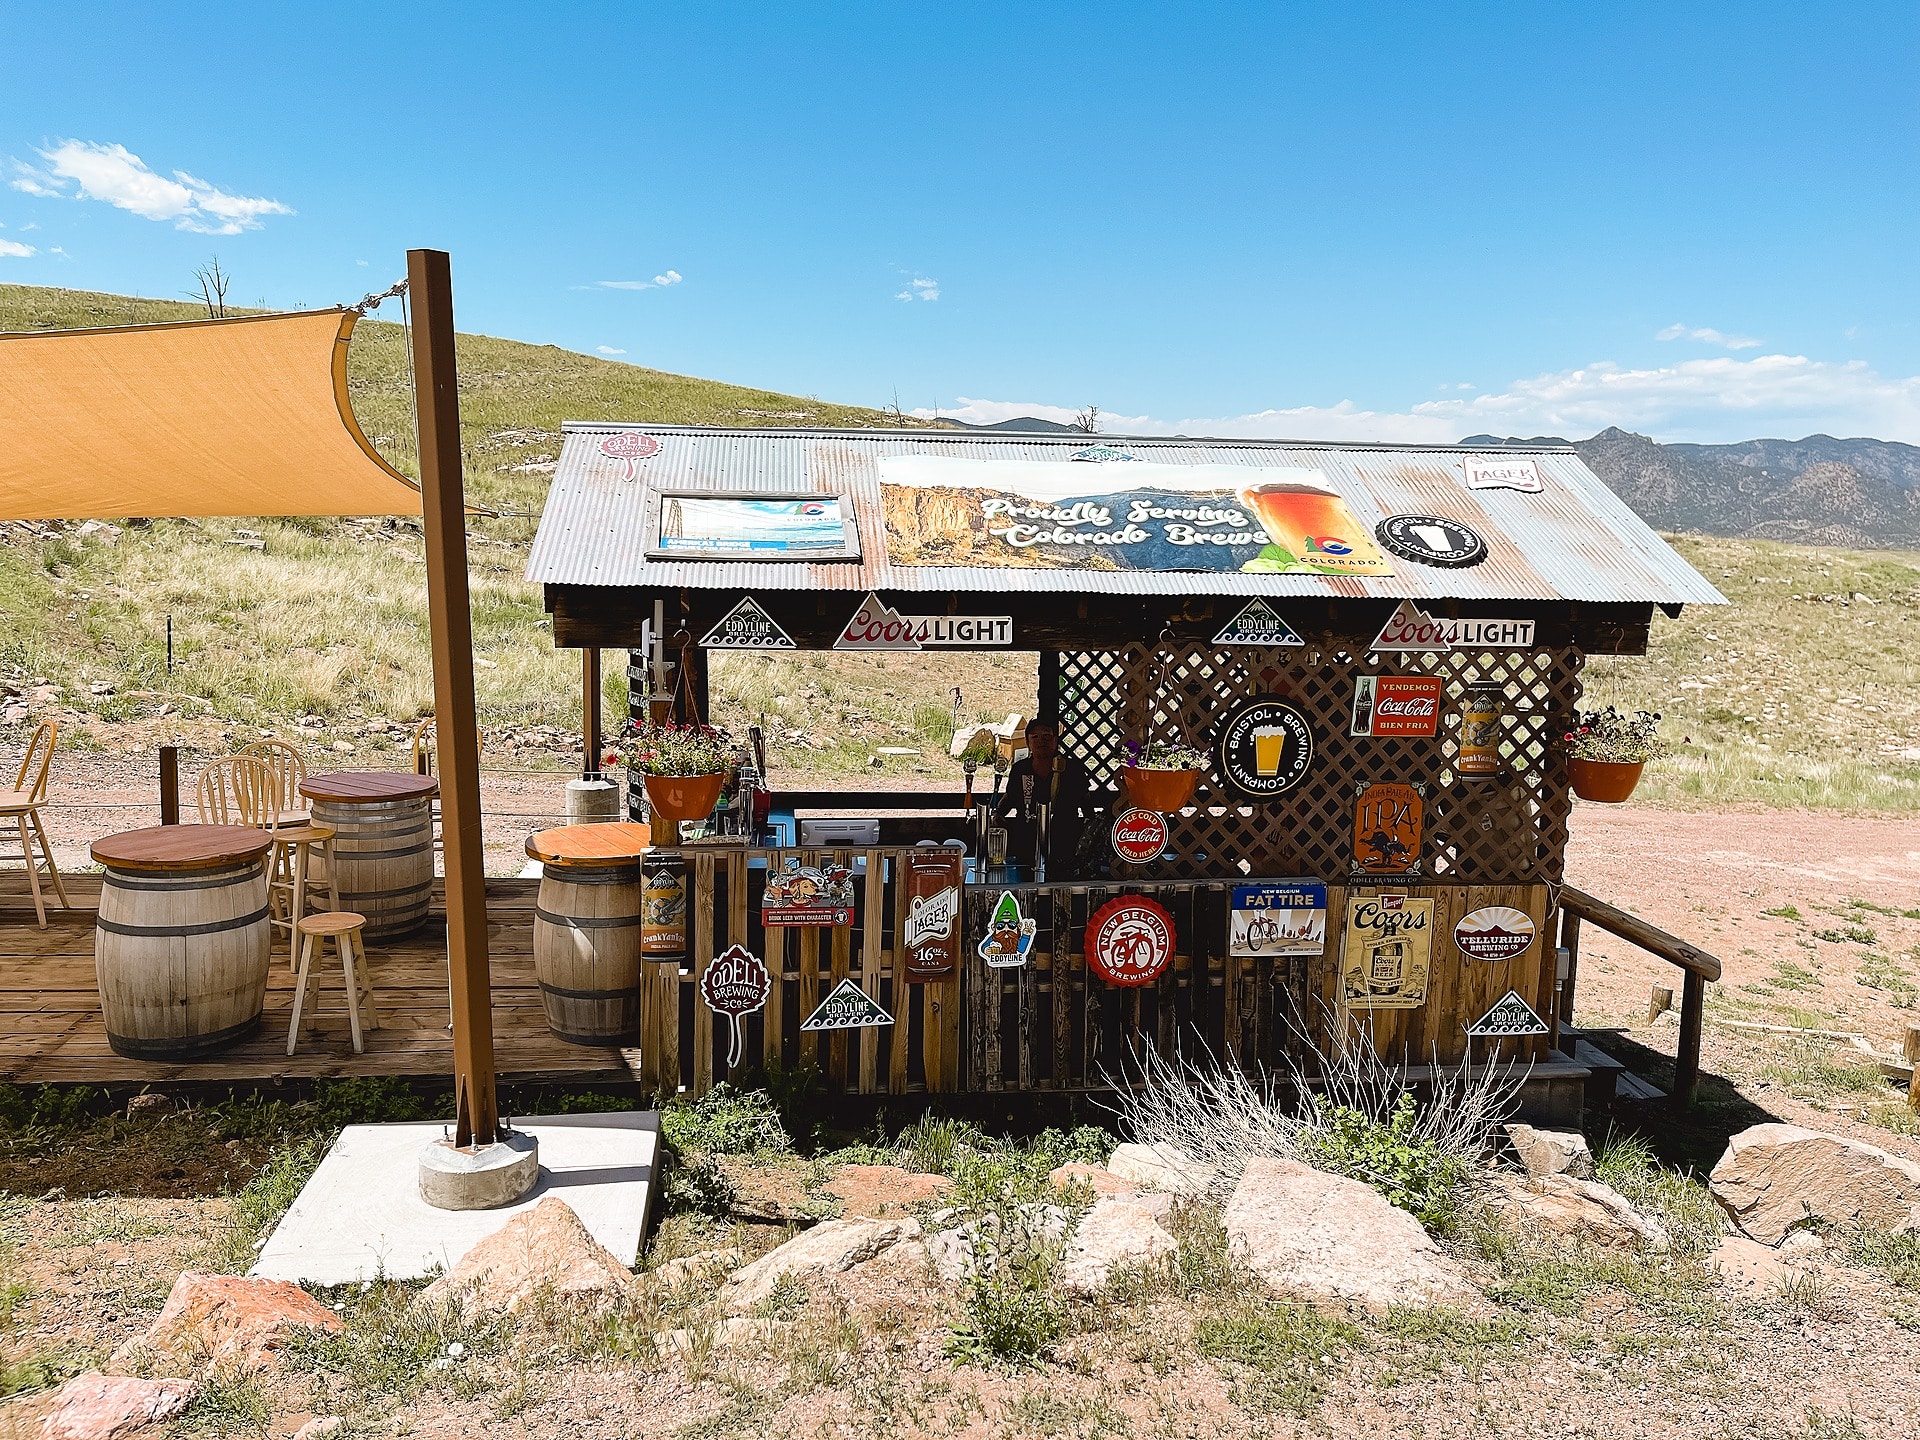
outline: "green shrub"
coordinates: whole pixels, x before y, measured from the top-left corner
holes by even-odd
[[[232,1207],[225,1223],[210,1244],[206,1260],[210,1268],[226,1273],[242,1273],[252,1265],[258,1242],[268,1234],[292,1204],[322,1158],[324,1145],[318,1137],[283,1145],[232,1199]]]
[[[1344,1106],[1328,1106],[1322,1113],[1323,1125],[1302,1131],[1298,1142],[1304,1159],[1318,1167],[1368,1183],[1395,1205],[1410,1212],[1427,1227],[1445,1231],[1457,1221],[1459,1210],[1458,1192],[1468,1176],[1462,1157],[1417,1134],[1418,1110],[1413,1095],[1402,1092],[1385,1122]]]
[[[738,1198],[737,1186],[711,1156],[701,1155],[690,1159],[682,1158],[669,1151],[665,1157],[664,1194],[668,1211],[691,1211],[714,1218],[722,1218],[729,1214]]]
[[[410,1085],[395,1077],[362,1076],[316,1081],[312,1123],[321,1129],[332,1131],[348,1125],[403,1122],[435,1118],[452,1118],[450,1114],[437,1117]]]
[[[742,1092],[723,1082],[695,1101],[673,1100],[661,1112],[663,1138],[675,1151],[717,1154],[783,1153],[792,1146],[775,1104],[765,1091]]]
[[[962,1297],[962,1319],[950,1329],[945,1352],[957,1362],[1014,1366],[1033,1364],[1046,1356],[1065,1330],[1065,1318],[1046,1278],[1003,1272],[972,1276]]]

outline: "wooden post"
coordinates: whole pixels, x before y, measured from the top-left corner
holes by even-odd
[[[1905,1059],[1913,1069],[1909,1090],[1909,1106],[1916,1110],[1920,1110],[1920,1025],[1909,1025],[1905,1036],[1904,1051]]]
[[[1560,998],[1556,1016],[1558,1046],[1564,1055],[1575,1055],[1577,1036],[1573,1033],[1574,1003],[1579,958],[1580,916],[1562,905],[1559,948],[1566,950],[1568,957],[1567,975],[1560,988]]]
[[[1652,1025],[1663,1014],[1673,1009],[1674,997],[1672,987],[1655,985],[1651,989],[1647,1015],[1647,1023]]]
[[[159,796],[160,824],[165,825],[178,825],[180,821],[179,799],[178,746],[160,746],[159,753]]]
[[[455,1146],[489,1145],[500,1139],[491,1015],[478,766],[478,753],[460,427],[449,255],[433,250],[408,251],[408,286],[414,314],[412,334],[440,788],[444,843],[446,906],[456,1098]]]
[[[1678,1107],[1690,1107],[1697,1097],[1706,979],[1696,970],[1687,970],[1684,974],[1679,1038],[1674,1073],[1673,1101]]]
[[[583,676],[582,716],[583,756],[582,778],[591,781],[599,778],[602,770],[601,703],[601,657],[598,648],[589,647],[582,650]]]

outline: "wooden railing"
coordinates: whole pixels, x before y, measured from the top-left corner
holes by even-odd
[[[1568,952],[1568,974],[1563,986],[1563,1015],[1570,1019],[1578,963],[1580,926],[1582,919],[1682,969],[1683,990],[1672,1096],[1679,1105],[1690,1106],[1697,1096],[1706,982],[1720,980],[1723,968],[1718,958],[1621,909],[1569,885],[1561,890],[1560,946]]]

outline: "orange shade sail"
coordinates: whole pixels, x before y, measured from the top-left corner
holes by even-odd
[[[188,516],[421,514],[420,490],[382,460],[360,430],[347,399],[347,348],[357,314],[331,311],[111,328],[0,335],[0,520]]]

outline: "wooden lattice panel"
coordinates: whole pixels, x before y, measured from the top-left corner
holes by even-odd
[[[1060,655],[1062,746],[1085,762],[1096,785],[1111,782],[1124,762],[1126,741],[1148,735],[1211,750],[1218,725],[1235,703],[1261,694],[1285,697],[1305,710],[1315,730],[1316,763],[1299,787],[1271,803],[1247,804],[1203,777],[1191,807],[1169,820],[1173,840],[1165,858],[1122,879],[1216,878],[1233,874],[1345,877],[1352,869],[1352,817],[1357,784],[1378,779],[1426,784],[1427,812],[1419,878],[1483,883],[1561,880],[1570,804],[1564,762],[1551,743],[1567,727],[1580,694],[1581,653],[1570,649],[1519,652],[1383,655],[1326,644],[1285,648],[1228,648],[1182,645]],[[1349,736],[1355,680],[1367,674],[1433,674],[1446,684],[1440,732],[1433,738],[1378,738]],[[1505,694],[1501,775],[1483,778],[1456,775],[1461,707],[1471,686],[1496,683]]]

